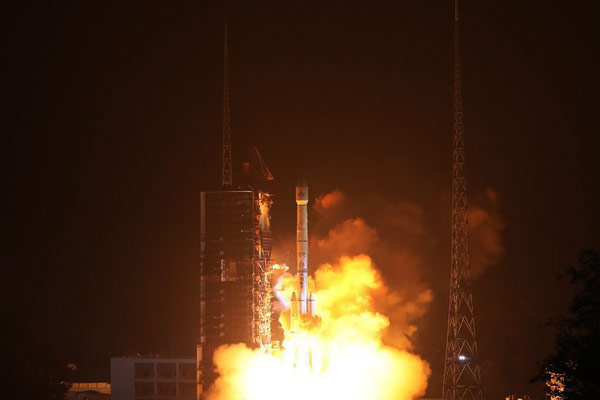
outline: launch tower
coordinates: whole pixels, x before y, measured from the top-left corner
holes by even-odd
[[[202,191],[200,199],[201,256],[200,273],[200,329],[197,347],[197,400],[203,399],[209,386],[213,383],[216,377],[213,364],[213,356],[216,349],[223,344],[244,343],[250,347],[269,347],[271,342],[271,287],[269,274],[272,266],[271,253],[272,244],[270,211],[272,204],[271,196],[266,190],[266,184],[274,179],[264,163],[256,147],[251,147],[250,162],[244,164],[244,175],[236,179],[245,185],[233,186],[232,150],[230,133],[227,28],[225,24],[223,116],[223,135],[221,188],[213,191]]]

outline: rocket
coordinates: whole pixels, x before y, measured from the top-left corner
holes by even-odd
[[[302,315],[315,315],[315,297],[313,293],[308,293],[308,229],[307,225],[308,185],[304,179],[300,179],[296,187],[297,221],[297,274],[299,277],[300,286],[298,295],[293,291],[290,301],[290,328],[292,332],[298,332],[301,328]]]
[[[297,221],[297,273],[300,279],[300,291],[298,300],[300,308],[300,314],[306,314],[308,311],[309,296],[308,291],[308,238],[307,215],[308,193],[308,185],[302,177],[299,181],[296,187]]]

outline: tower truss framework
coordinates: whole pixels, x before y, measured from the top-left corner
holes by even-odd
[[[462,91],[460,64],[459,21],[458,0],[455,0],[454,15],[454,117],[453,158],[452,215],[451,260],[449,305],[443,388],[443,400],[483,400],[483,395],[476,332],[471,281],[467,204],[465,152],[463,116]]]
[[[228,34],[227,23],[225,20],[224,35],[224,53],[223,98],[223,118],[222,169],[222,185],[225,187],[232,186],[233,182],[232,177],[232,159],[231,148],[230,121],[229,87],[229,73],[228,50]]]

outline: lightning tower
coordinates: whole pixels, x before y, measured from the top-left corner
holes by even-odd
[[[455,0],[454,15],[454,112],[453,165],[451,264],[449,305],[443,391],[443,400],[482,400],[483,396],[475,324],[472,292],[468,230],[465,154],[463,120],[462,89],[460,67],[459,25],[458,0]]]
[[[229,88],[228,54],[227,20],[225,21],[224,32],[224,58],[223,95],[223,125],[222,174],[222,184],[224,187],[228,186],[232,186],[232,162],[231,147],[230,124]]]

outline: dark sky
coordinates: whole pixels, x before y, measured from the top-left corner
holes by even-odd
[[[294,229],[293,187],[300,174],[308,177],[313,197],[338,188],[358,204],[374,196],[387,204],[417,204],[423,212],[424,236],[405,245],[424,260],[418,281],[436,295],[427,312],[417,323],[416,351],[433,365],[429,396],[440,396],[445,340],[449,266],[452,119],[452,1],[354,2],[254,2],[209,6],[204,2],[142,2],[135,4],[84,2],[24,6],[9,13],[9,43],[5,56],[10,69],[8,99],[14,106],[5,135],[6,196],[11,204],[5,226],[9,236],[3,264],[3,303],[18,321],[38,321],[38,328],[80,367],[80,379],[108,379],[108,357],[135,353],[194,354],[198,312],[199,224],[199,192],[214,187],[220,176],[223,16],[228,14],[230,31],[231,117],[234,163],[241,163],[246,146],[256,143],[276,180],[275,237],[282,245]],[[462,6],[463,79],[469,194],[474,201],[490,188],[499,196],[494,211],[500,222],[501,251],[474,283],[475,301],[486,392],[493,399],[513,392],[539,395],[539,388],[528,385],[538,360],[551,350],[552,331],[542,326],[547,317],[565,312],[570,295],[565,282],[557,281],[557,274],[576,261],[578,251],[589,246],[600,250],[599,97],[598,14],[590,2],[468,2]],[[402,267],[379,266],[392,287],[402,287]],[[378,230],[380,242],[392,241],[371,213],[359,211],[354,214]]]

